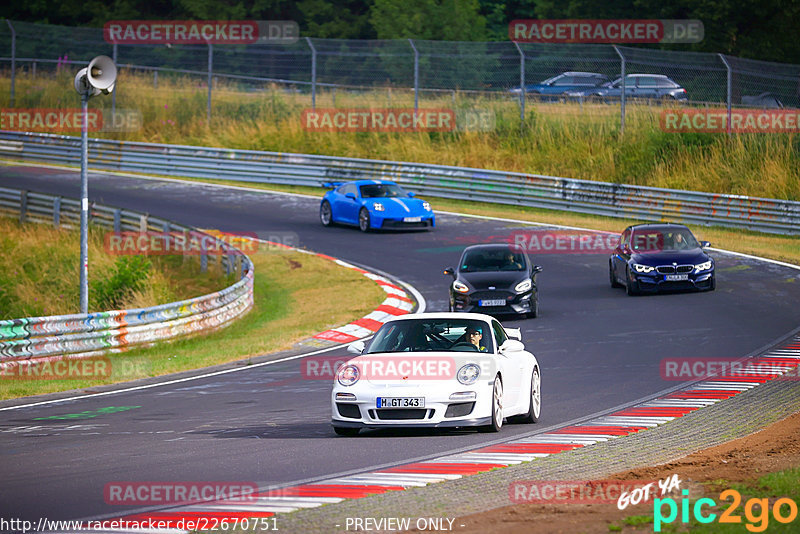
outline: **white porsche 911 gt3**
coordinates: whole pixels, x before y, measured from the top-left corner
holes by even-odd
[[[354,436],[363,428],[408,427],[456,427],[477,426],[481,431],[498,432],[506,417],[513,417],[522,422],[535,423],[539,420],[541,404],[541,372],[535,356],[524,348],[519,329],[506,329],[494,318],[484,314],[462,313],[425,313],[400,316],[384,324],[366,346],[362,341],[353,342],[348,350],[357,354],[338,369],[332,393],[332,425],[338,435]]]

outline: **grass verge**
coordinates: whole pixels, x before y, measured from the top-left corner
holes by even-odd
[[[97,379],[59,380],[3,380],[0,376],[0,400],[74,389],[85,389],[101,385],[178,372],[244,359],[287,348],[297,341],[364,315],[375,308],[386,296],[379,286],[356,271],[342,267],[318,256],[292,251],[260,250],[250,255],[255,265],[254,306],[248,314],[227,327],[207,335],[183,339],[146,348],[135,348],[124,353],[111,355],[111,375]]]

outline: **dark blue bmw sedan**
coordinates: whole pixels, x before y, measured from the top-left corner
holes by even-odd
[[[628,295],[635,295],[639,293],[686,289],[715,290],[714,260],[702,249],[711,245],[707,242],[698,242],[690,230],[684,225],[668,223],[662,224],[641,224],[628,227],[621,235],[619,243],[609,261],[609,279],[612,287],[625,287]]]

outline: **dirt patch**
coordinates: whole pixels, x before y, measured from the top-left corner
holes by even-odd
[[[605,478],[611,480],[664,480],[676,473],[681,480],[681,488],[690,490],[691,497],[698,496],[701,488],[698,484],[724,479],[727,483],[753,483],[767,473],[800,466],[800,412],[795,414],[754,434],[698,452],[666,464],[621,472]],[[611,525],[623,526],[622,532],[652,532],[652,523],[636,527],[622,523],[625,518],[639,515],[652,517],[654,507],[651,502],[618,510],[616,504],[561,504],[523,503],[458,518],[454,525],[466,525],[461,528],[455,527],[457,532],[467,534],[514,534],[521,533],[609,533]],[[726,488],[706,485],[706,493],[711,489],[718,491]]]

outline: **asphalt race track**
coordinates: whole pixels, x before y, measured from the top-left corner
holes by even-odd
[[[105,484],[117,481],[253,481],[261,486],[281,485],[443,453],[535,431],[629,403],[679,384],[660,379],[659,364],[663,358],[692,357],[731,358],[745,355],[782,337],[800,325],[800,282],[797,271],[780,266],[712,252],[717,262],[718,283],[716,292],[672,294],[631,298],[608,285],[607,256],[595,254],[544,254],[531,258],[545,269],[539,277],[541,316],[536,319],[503,321],[506,325],[521,327],[527,348],[538,356],[543,376],[543,418],[539,425],[506,425],[500,435],[467,431],[370,431],[357,438],[337,438],[330,427],[330,382],[301,379],[299,360],[257,367],[223,375],[146,389],[0,412],[0,505],[2,517],[65,519],[126,514],[131,508],[106,505],[103,494]],[[441,269],[454,265],[465,245],[504,238],[522,224],[438,214],[436,230],[423,233],[360,233],[356,228],[323,228],[318,219],[319,199],[91,173],[90,200],[142,211],[193,226],[292,239],[301,247],[374,268],[415,286],[426,298],[429,311],[447,310],[447,278]],[[8,166],[0,168],[0,186],[79,197],[79,174],[75,171]],[[72,419],[40,419],[86,412],[85,416]],[[328,354],[346,354],[344,347]]]

